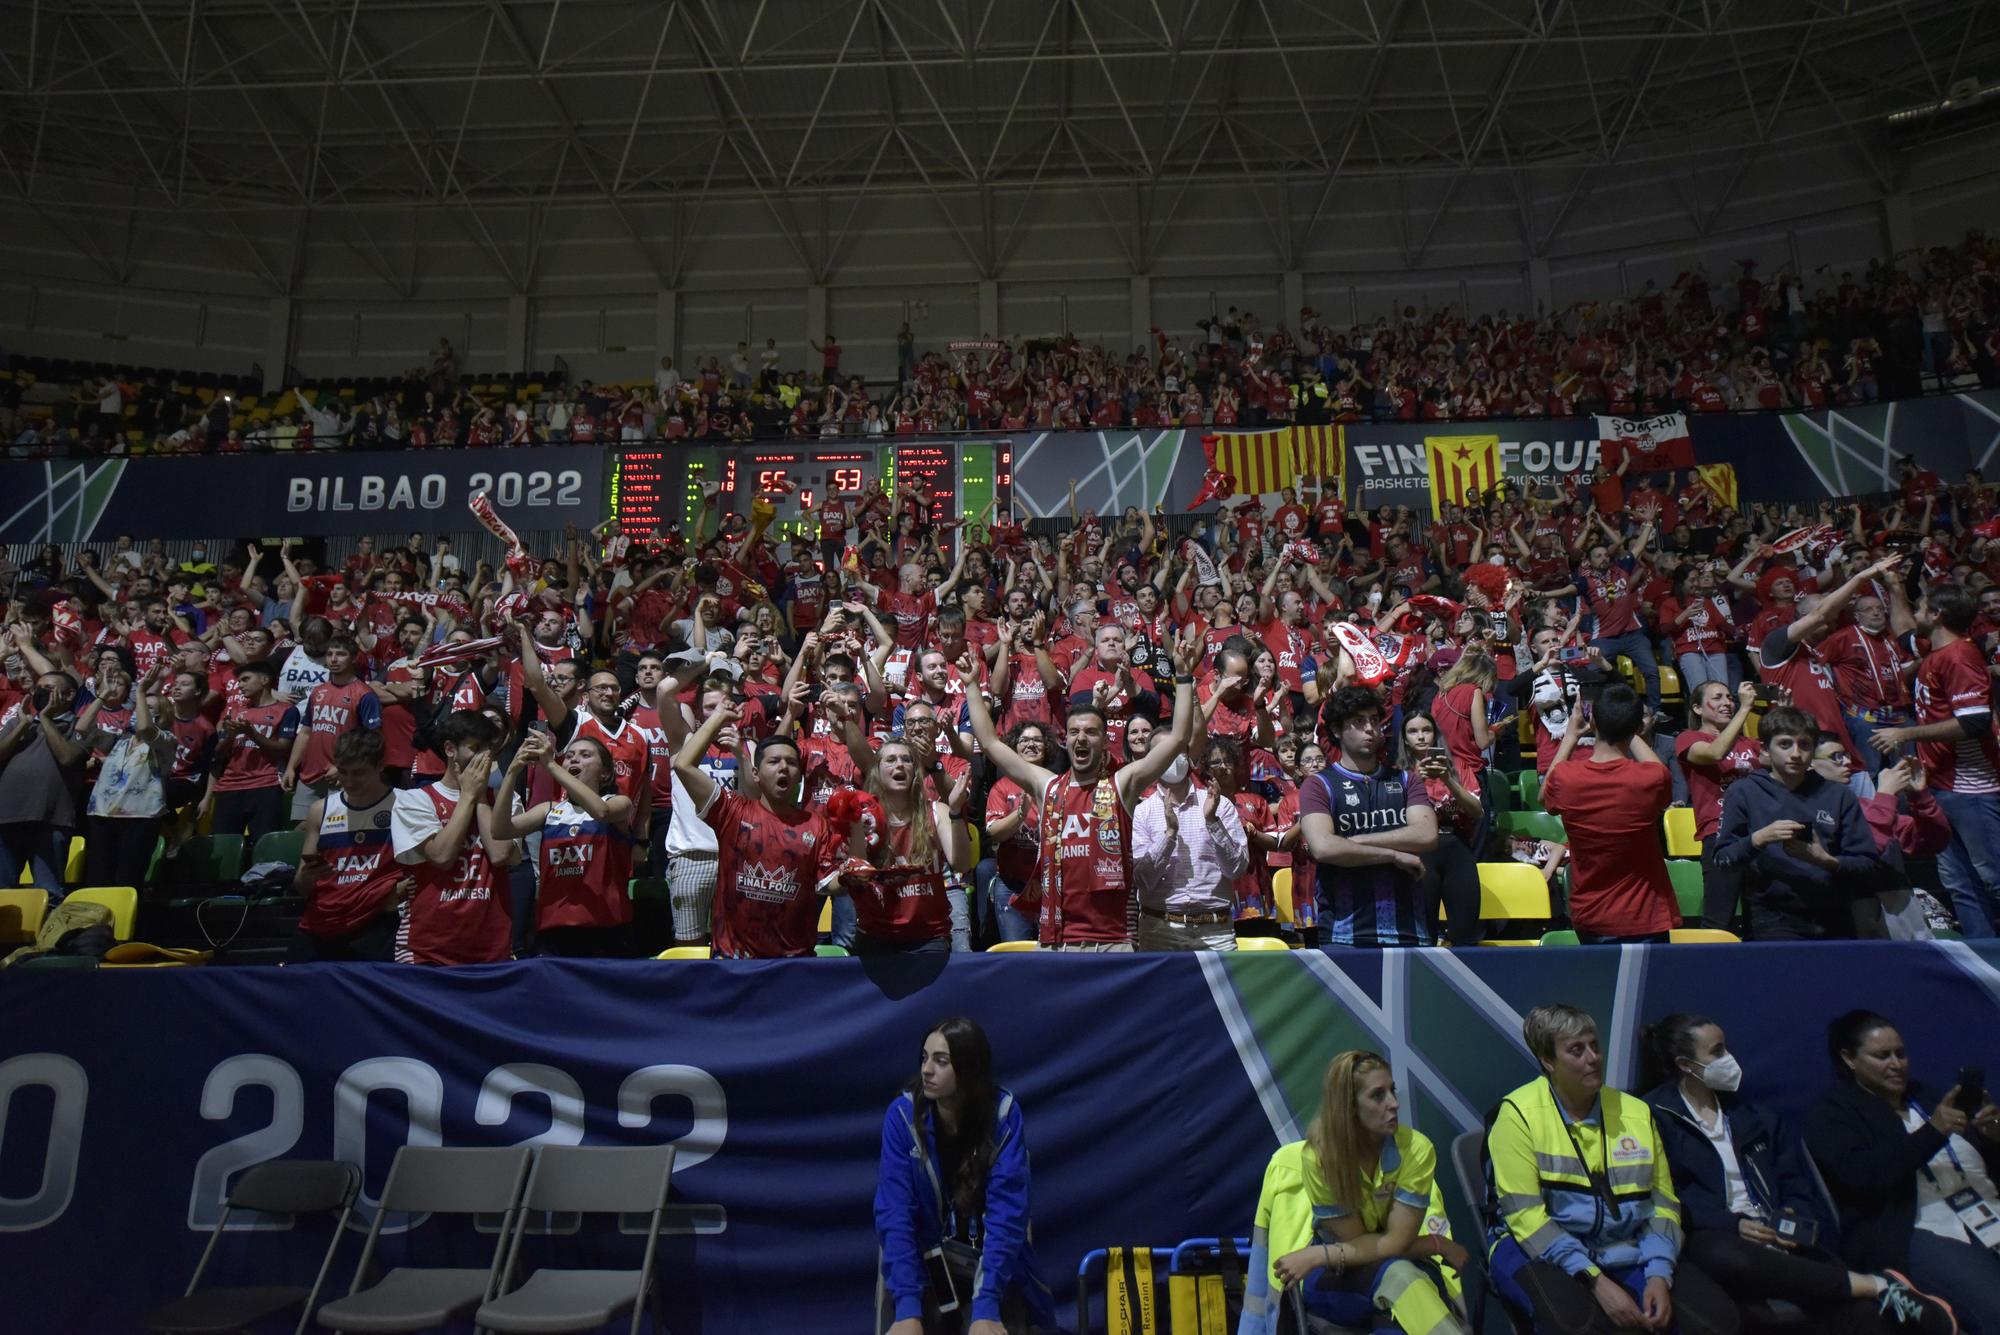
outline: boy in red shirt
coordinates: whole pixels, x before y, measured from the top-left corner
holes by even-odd
[[[1541,791],[1546,810],[1563,818],[1572,856],[1571,920],[1582,944],[1664,943],[1680,919],[1660,840],[1661,817],[1672,800],[1672,774],[1638,733],[1644,716],[1641,699],[1626,685],[1607,686],[1594,707],[1592,724],[1585,725],[1582,708],[1572,711],[1563,741]],[[1586,729],[1594,725],[1596,739],[1588,759],[1572,756]]]
[[[498,833],[487,797],[494,750],[501,742],[498,725],[478,711],[462,710],[451,713],[437,729],[448,770],[439,780],[421,788],[397,791],[394,801],[391,830],[395,861],[416,868],[417,891],[404,905],[395,945],[396,961],[444,965],[501,962],[511,957],[512,921],[506,870],[520,860],[520,845]]]

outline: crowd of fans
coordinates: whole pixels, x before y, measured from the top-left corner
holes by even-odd
[[[1177,541],[1149,514],[1079,515],[1036,534],[1007,515],[944,527],[910,489],[814,510],[820,541],[771,542],[739,516],[706,509],[680,530],[637,538],[571,531],[559,550],[488,567],[420,535],[317,567],[292,548],[44,551],[13,574],[0,697],[0,883],[21,873],[60,897],[68,841],[84,837],[84,884],[142,885],[156,839],[302,828],[306,954],[456,963],[538,952],[632,953],[630,879],[664,880],[678,941],[734,957],[813,954],[823,896],[832,898],[834,943],[856,951],[950,950],[1028,938],[1063,949],[1230,949],[1240,937],[1282,933],[1337,947],[1462,944],[1500,927],[1481,920],[1479,862],[1517,860],[1541,869],[1582,941],[1661,941],[1682,922],[1660,841],[1663,812],[1688,804],[1702,842],[1703,924],[1760,939],[1992,935],[2000,901],[2000,769],[1989,699],[2000,616],[1994,491],[1975,474],[1951,486],[1906,460],[1901,491],[1878,502],[1728,512],[1691,475],[1606,479],[1592,490],[1523,495],[1514,486],[1421,527],[1407,511],[1352,516],[1332,490],[1233,503]],[[1500,819],[1508,768],[1534,768],[1557,831],[1524,831]]]
[[[1128,351],[1066,335],[969,340],[920,355],[907,322],[897,331],[897,377],[873,384],[843,368],[844,348],[832,333],[800,350],[744,343],[681,369],[665,356],[650,381],[606,385],[517,376],[486,384],[461,374],[458,354],[442,339],[431,363],[392,381],[300,384],[267,405],[176,383],[172,374],[100,375],[78,384],[53,416],[19,417],[23,372],[0,380],[0,435],[17,455],[55,451],[197,453],[273,450],[914,435],[960,430],[1091,429],[1619,415],[1846,406],[2000,383],[2000,244],[1975,231],[1962,240],[1854,271],[1762,274],[1751,260],[1720,282],[1698,268],[1626,300],[1578,302],[1556,312],[1472,315],[1449,305],[1342,327],[1304,306],[1292,322],[1229,306],[1184,336],[1157,329]]]

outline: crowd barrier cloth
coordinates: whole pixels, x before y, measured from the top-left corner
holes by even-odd
[[[444,449],[216,457],[0,461],[0,543],[237,534],[320,536],[457,528],[470,494],[488,488],[502,517],[523,533],[593,525],[606,516],[607,480],[619,445]],[[1906,453],[1950,482],[1970,467],[1989,467],[2000,448],[2000,391],[1979,391],[1819,412],[1689,415],[1686,426],[1697,462],[1734,464],[1741,501],[1803,501],[1891,490],[1898,484],[1896,460]],[[989,433],[963,439],[1012,451],[1009,485],[1023,517],[1067,517],[1072,480],[1080,507],[1108,516],[1131,506],[1185,512],[1200,489],[1207,466],[1201,440],[1215,428]],[[1497,435],[1503,476],[1542,486],[1595,475],[1603,453],[1596,417],[1531,421],[1357,423],[1340,428],[1348,498],[1355,509],[1400,504],[1429,516],[1426,439]],[[695,454],[749,459],[780,446],[801,451],[836,444],[854,457],[875,460],[868,476],[879,477],[888,455],[917,443],[842,439],[729,446],[655,443],[644,448],[674,462]],[[920,442],[955,455],[959,439],[946,435]],[[685,495],[685,476],[677,472],[664,494]],[[747,481],[731,499],[739,510],[748,505]]]
[[[0,975],[0,1272],[11,1276],[7,1328],[46,1332],[132,1329],[147,1305],[181,1290],[233,1173],[269,1157],[341,1157],[365,1165],[364,1225],[401,1144],[677,1143],[672,1237],[663,1250],[671,1329],[677,1333],[869,1330],[876,1248],[871,1212],[883,1109],[915,1068],[927,1025],[951,1013],[975,1016],[992,1034],[998,1077],[1021,1101],[1032,1158],[1035,1243],[1066,1314],[1079,1260],[1093,1248],[1247,1232],[1267,1155],[1310,1123],[1325,1061],[1348,1046],[1378,1049],[1393,1062],[1407,1120],[1442,1146],[1533,1071],[1519,1036],[1520,1014],[1541,1001],[1568,1000],[1599,1017],[1614,1083],[1636,1082],[1638,1026],[1676,1008],[1700,1009],[1722,1022],[1746,1069],[1745,1093],[1795,1117],[1829,1084],[1824,1022],[1857,1004],[1880,1009],[1900,1023],[1919,1076],[1941,1090],[1961,1064],[2000,1068],[2000,948],[1943,943],[1090,957],[1025,955],[733,963],[539,961],[452,970],[359,965]],[[288,1236],[263,1224],[225,1264],[264,1257],[311,1270],[307,1229]],[[592,1239],[531,1239],[523,1262],[537,1265],[544,1247]],[[569,1258],[567,1264],[637,1263],[632,1256]],[[335,1268],[339,1286],[350,1276],[359,1239]],[[421,1245],[423,1228],[384,1245]]]

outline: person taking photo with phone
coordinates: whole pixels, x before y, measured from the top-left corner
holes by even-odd
[[[1900,1278],[1949,1305],[1961,1330],[1974,1335],[2000,1334],[2000,1191],[2000,1111],[1986,1094],[1983,1071],[1962,1067],[1952,1089],[1926,1111],[1922,1088],[1911,1079],[1910,1057],[1893,1022],[1875,1012],[1854,1009],[1838,1017],[1829,1025],[1827,1045],[1837,1080],[1807,1115],[1806,1143],[1838,1206],[1842,1258],[1852,1269]]]
[[[1741,1304],[1778,1299],[1803,1309],[1811,1329],[1851,1335],[1907,1329],[1932,1335],[1950,1335],[1956,1328],[1947,1305],[1912,1288],[1900,1275],[1852,1271],[1828,1250],[1834,1230],[1797,1133],[1738,1092],[1745,1075],[1720,1025],[1706,1016],[1681,1012],[1670,1015],[1643,1031],[1649,1077],[1658,1082],[1646,1098],[1666,1152],[1682,1208],[1683,1253]]]

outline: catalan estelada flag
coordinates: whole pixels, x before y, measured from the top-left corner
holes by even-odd
[[[1297,475],[1316,483],[1323,477],[1333,478],[1335,494],[1345,497],[1345,454],[1343,428],[1333,425],[1310,426],[1294,426],[1291,430]]]
[[[1738,508],[1738,486],[1734,466],[1729,464],[1697,465],[1696,473],[1700,482],[1713,498],[1718,506],[1733,509]]]
[[[1259,433],[1234,433],[1203,436],[1203,445],[1211,467],[1235,478],[1237,496],[1254,496],[1277,491],[1294,483],[1298,470],[1290,431],[1277,430]]]
[[[1426,448],[1433,519],[1441,518],[1443,504],[1476,504],[1497,486],[1502,476],[1498,435],[1426,437]]]

